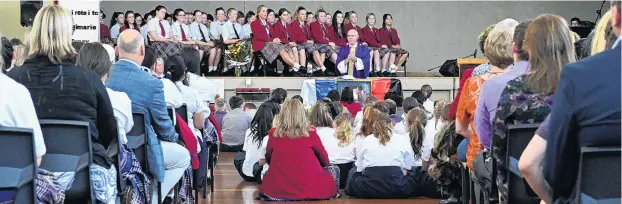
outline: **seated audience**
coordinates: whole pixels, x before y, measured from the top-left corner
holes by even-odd
[[[292,67],[293,72],[297,72],[301,66],[298,62],[293,60],[289,53],[293,52],[292,51],[291,46],[285,46],[281,40],[275,36],[275,31],[273,27],[268,25],[266,20],[267,16],[267,9],[264,5],[260,5],[257,10],[258,20],[251,23],[251,29],[253,34],[252,41],[252,47],[254,52],[261,52],[266,60],[270,63],[274,62],[275,59],[280,56],[284,63]]]
[[[285,89],[281,88],[277,88],[273,90],[270,95],[270,99],[269,100],[282,105],[285,100],[286,100],[287,96],[287,92]]]
[[[136,157],[125,144],[127,144],[127,139],[126,134],[130,132],[134,124],[132,113],[132,104],[126,93],[115,91],[109,88],[105,88],[109,95],[117,124],[118,130],[118,142],[125,145],[119,151],[122,160],[118,162],[123,165],[118,167],[120,174],[125,175],[119,182],[127,182],[134,186],[144,186],[144,188],[133,189],[132,194],[126,196],[132,196],[136,201],[147,202],[149,199],[149,191],[150,183],[147,176],[142,170],[141,166]],[[110,72],[113,61],[109,56],[114,53],[104,47],[111,45],[95,43],[86,43],[80,51],[76,60],[76,65],[85,68],[92,70],[101,77],[102,82],[106,81]],[[117,148],[112,146],[108,148]]]
[[[504,72],[506,68],[510,66],[513,62],[512,53],[512,40],[515,27],[519,23],[513,20],[514,24],[507,26],[498,23],[489,34],[486,40],[485,45],[486,56],[491,64],[491,72],[475,77],[469,78],[465,84],[458,107],[456,114],[456,132],[469,140],[466,156],[467,160],[467,165],[471,171],[474,171],[473,164],[473,160],[478,153],[482,150],[482,146],[474,130],[474,115],[480,93],[480,88],[485,81]]]
[[[544,14],[535,18],[529,25],[526,31],[524,46],[529,56],[529,70],[523,75],[509,81],[501,95],[493,122],[492,147],[492,154],[498,165],[497,185],[499,188],[501,199],[513,199],[507,197],[507,190],[506,164],[507,136],[505,131],[507,126],[513,124],[525,124],[542,122],[549,113],[553,100],[553,96],[564,64],[570,63],[576,60],[574,48],[570,38],[570,31],[564,19],[558,15]],[[559,103],[566,103],[562,99]]]
[[[401,42],[397,30],[393,26],[393,18],[391,14],[383,14],[383,20],[382,27],[379,31],[379,36],[383,44],[387,45],[391,53],[396,53],[395,60],[395,64],[388,65],[390,76],[396,76],[397,69],[403,65],[406,61],[409,55],[408,51],[404,50],[401,46]],[[384,73],[385,77],[388,73]]]
[[[613,0],[611,4],[612,17],[611,22],[612,29],[617,37],[612,49],[603,52],[575,63],[567,64],[561,73],[561,78],[555,92],[554,102],[550,117],[549,134],[544,136],[548,142],[546,150],[543,168],[546,180],[553,189],[552,201],[559,202],[569,199],[575,188],[574,183],[578,176],[577,172],[579,165],[575,155],[579,155],[580,148],[586,146],[607,146],[620,147],[620,79],[621,41],[620,34],[622,25],[620,0]],[[588,83],[580,83],[580,79],[596,79]],[[581,95],[590,97],[579,99]]]
[[[402,105],[403,105],[402,110],[402,114],[401,112],[400,117],[403,119],[399,122],[396,122],[393,131],[398,134],[402,135],[406,135],[407,133],[407,127],[406,120],[404,120],[409,111],[414,109],[420,107],[420,105],[415,98],[411,97],[408,97],[403,100]]]
[[[201,23],[203,20],[203,13],[199,10],[194,10],[193,14],[195,19],[189,26],[190,32],[190,36],[199,49],[199,54],[201,60],[207,52],[211,55],[215,55],[216,50],[214,47],[214,43],[210,40],[209,35],[209,29],[205,25]],[[199,70],[194,74],[201,75],[200,70]],[[183,49],[187,49],[184,47],[181,52],[184,52]],[[189,48],[192,49],[194,48]]]
[[[358,113],[354,114],[350,113],[353,115],[355,115],[354,121],[353,123],[355,127],[358,126],[359,126],[359,128],[363,118],[363,111],[359,111]],[[364,105],[363,109],[364,108],[368,106],[372,106],[376,103],[378,103],[378,99],[374,96],[370,96],[365,99]]]
[[[83,121],[88,122],[90,127],[92,145],[93,157],[93,163],[90,167],[93,182],[97,182],[102,185],[94,186],[93,191],[98,200],[105,203],[113,201],[116,197],[116,170],[112,165],[112,161],[108,156],[106,150],[113,140],[118,138],[117,122],[114,117],[114,112],[107,92],[99,76],[90,70],[75,66],[70,60],[74,60],[77,54],[71,45],[72,19],[70,11],[58,5],[50,5],[39,11],[35,17],[29,42],[30,56],[23,65],[10,72],[8,76],[25,86],[29,91],[37,113],[38,119],[57,119]],[[50,35],[42,35],[46,32]]]
[[[184,48],[184,50],[189,51],[180,56],[180,60],[183,60],[183,66],[176,66],[176,69],[170,70],[172,76],[172,80],[183,97],[185,101],[184,102],[187,108],[187,112],[188,118],[186,122],[197,138],[202,138],[201,129],[204,129],[205,120],[210,116],[210,111],[205,102],[200,97],[197,91],[194,87],[189,87],[186,79],[188,75],[188,70],[199,70],[200,61],[199,52],[195,49],[190,48],[188,49]],[[185,66],[186,70],[182,70]]]
[[[355,141],[356,151],[356,155],[355,168],[351,168],[345,189],[345,193],[350,196],[362,198],[406,198],[413,194],[413,189],[408,181],[407,174],[408,170],[413,166],[415,157],[412,152],[413,150],[407,136],[393,134],[393,125],[387,113],[388,111],[385,106],[382,111],[368,106],[364,111],[364,118],[360,133],[358,133]],[[382,105],[384,103],[379,103],[374,106]]]
[[[311,126],[305,116],[303,105],[299,101],[288,99],[283,105],[283,111],[274,119],[273,128],[269,132],[269,141],[266,147],[265,159],[266,163],[270,165],[270,169],[266,173],[259,191],[260,195],[267,200],[279,200],[283,201],[302,200],[325,200],[333,198],[337,196],[338,192],[334,176],[330,176],[335,172],[334,168],[329,174],[329,169],[323,168],[329,166],[329,160],[328,155],[322,144],[315,127]]]
[[[265,156],[265,148],[268,141],[268,132],[272,127],[272,122],[277,114],[278,115],[281,107],[277,103],[271,102],[264,102],[257,111],[257,113],[251,122],[250,128],[246,130],[243,150],[237,153],[234,158],[234,165],[241,177],[248,181],[261,181],[261,175],[265,161],[264,154]]]
[[[360,103],[356,101],[353,89],[349,87],[345,87],[342,91],[340,99],[341,103],[352,115],[356,115],[360,110],[361,112],[361,107]]]
[[[245,135],[246,131],[249,127],[253,118],[249,115],[244,112],[242,105],[244,104],[243,99],[237,96],[234,96],[229,99],[229,104],[232,110],[226,114],[223,118],[222,125],[222,132],[224,141],[221,145],[220,149],[224,152],[234,152],[241,151],[243,147]]]
[[[428,126],[426,113],[422,109],[416,108],[408,112],[405,119],[408,131],[406,135],[408,136],[414,157],[414,161],[408,175],[413,192],[409,197],[419,197],[423,196],[433,198],[440,198],[441,196],[440,191],[438,191],[437,186],[433,179],[427,174],[430,161],[429,162],[432,149],[433,149],[434,135],[425,132],[424,127]]]
[[[289,18],[289,12],[286,8],[281,8],[278,12],[279,17],[278,21],[273,24],[274,32],[273,36],[280,39],[281,43],[283,43],[287,49],[291,49],[290,56],[294,62],[299,62],[299,57],[297,45],[294,41],[294,37],[293,32],[289,29],[289,25],[287,21]],[[298,70],[294,71],[295,70],[285,69],[283,72],[284,76],[302,76]]]
[[[247,113],[251,118],[253,118],[257,111],[257,109],[256,105],[250,102],[249,103],[245,103],[243,107],[243,112]]]
[[[326,58],[330,59],[331,62],[336,63],[337,57],[337,51],[338,49],[334,41],[334,37],[332,35],[332,27],[326,24],[327,20],[326,11],[321,8],[316,12],[317,20],[309,25],[311,33],[312,38],[314,42],[315,47],[313,52],[313,58],[316,65],[317,66],[314,72],[314,76],[323,76],[328,75],[330,76],[334,74],[334,70],[327,70],[324,64]]]
[[[148,73],[141,70],[140,65],[145,57],[145,51],[144,40],[138,31],[132,30],[128,30],[120,34],[118,43],[119,61],[114,64],[106,85],[113,90],[124,92],[129,96],[132,102],[133,112],[145,112],[145,118],[147,123],[152,125],[148,126],[147,133],[149,158],[148,165],[150,172],[161,184],[161,193],[170,199],[173,197],[169,193],[182,176],[190,164],[190,156],[187,150],[177,143],[179,136],[176,132],[167,111],[162,81],[155,78]],[[157,200],[157,193],[153,192],[154,194],[152,200]]]
[[[171,78],[170,73],[167,72],[167,69],[163,59],[156,56],[156,51],[151,47],[149,46],[145,48],[145,53],[143,62],[141,64],[141,69],[148,72],[163,83],[163,87],[166,105],[169,105],[178,108],[185,102],[181,94],[177,89],[174,83],[169,79]]]
[[[379,29],[375,27],[376,19],[375,15],[372,13],[368,13],[366,16],[366,26],[362,28],[362,34],[365,41],[370,48],[373,52],[374,71],[369,75],[373,77],[377,77],[384,76],[381,74],[389,73],[387,69],[391,66],[395,64],[395,53],[391,53],[389,48],[387,44],[380,39]]]
[[[219,126],[222,127],[222,125],[224,117],[227,113],[227,108],[226,103],[224,99],[218,98],[220,99],[216,99],[215,106],[214,116]]]
[[[387,99],[384,101],[387,105],[389,110],[389,116],[393,123],[394,124],[398,123],[404,120],[404,118],[400,115],[398,115],[396,114],[397,108],[396,102],[391,99]]]

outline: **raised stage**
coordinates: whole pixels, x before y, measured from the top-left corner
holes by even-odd
[[[277,88],[285,88],[288,92],[288,97],[301,94],[301,89],[305,80],[312,79],[335,79],[333,78],[319,78],[297,77],[208,77],[208,78],[224,84],[224,90],[220,90],[224,93],[225,100],[232,96],[236,95],[236,88],[268,88],[271,90]],[[409,96],[416,90],[420,90],[421,86],[427,84],[431,85],[434,91],[431,97],[433,100],[439,99],[452,100],[455,89],[457,89],[459,82],[458,78],[444,77],[395,77],[401,81],[404,97]],[[265,100],[263,97],[259,96],[252,99],[247,99],[247,102],[259,103]],[[370,78],[367,80],[382,79],[380,78]]]

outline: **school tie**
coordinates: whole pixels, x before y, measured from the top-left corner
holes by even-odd
[[[235,34],[237,39],[240,39],[239,35],[236,29],[234,24],[232,23],[233,30]]]
[[[182,41],[187,41],[186,35],[184,30],[181,24],[180,23],[180,28],[182,37]]]
[[[320,23],[322,32],[325,40],[329,40],[327,36],[326,35],[326,31],[325,27],[323,23]]]
[[[166,37],[166,33],[163,25],[161,21],[159,21],[159,25],[161,30],[162,37]]]
[[[351,76],[353,75],[353,70],[355,62],[354,61],[350,61],[349,64],[348,71],[348,75]],[[351,55],[355,55],[356,51],[356,46],[350,45],[350,53]]]
[[[201,28],[199,24],[198,28],[199,26],[199,30],[201,35],[203,39],[202,41],[205,42],[207,41]]]
[[[304,23],[301,23],[301,27],[303,31],[303,32],[305,35],[305,40],[308,40],[309,39],[307,31]]]

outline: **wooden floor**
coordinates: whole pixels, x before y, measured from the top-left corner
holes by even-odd
[[[239,175],[233,165],[233,161],[234,153],[227,153],[221,152],[217,166],[217,167],[214,173],[215,181],[215,190],[213,194],[209,194],[206,199],[201,199],[199,203],[204,204],[210,203],[217,204],[239,204],[262,203],[270,203],[263,201],[255,201],[254,198],[257,195],[259,186],[257,183],[244,181]],[[439,200],[431,199],[385,200],[354,199],[344,195],[342,198],[328,201],[302,202],[294,202],[297,203],[309,203],[346,204],[367,204],[376,203],[389,204],[410,203],[433,204],[437,204]]]

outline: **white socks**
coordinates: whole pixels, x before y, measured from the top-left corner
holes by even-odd
[[[313,71],[313,66],[309,64],[308,66],[307,64],[307,73],[313,73],[314,69]]]
[[[383,68],[382,67],[381,72],[386,72],[387,70],[387,68]]]
[[[326,67],[322,66],[321,68],[320,66],[320,69],[323,73],[326,69]]]
[[[396,72],[398,68],[395,64],[391,64],[390,67],[390,73],[396,73]]]
[[[296,63],[295,63],[292,68],[294,72],[298,72],[301,66],[300,64]]]
[[[216,71],[217,67],[215,66],[209,66],[208,70],[209,72]]]

